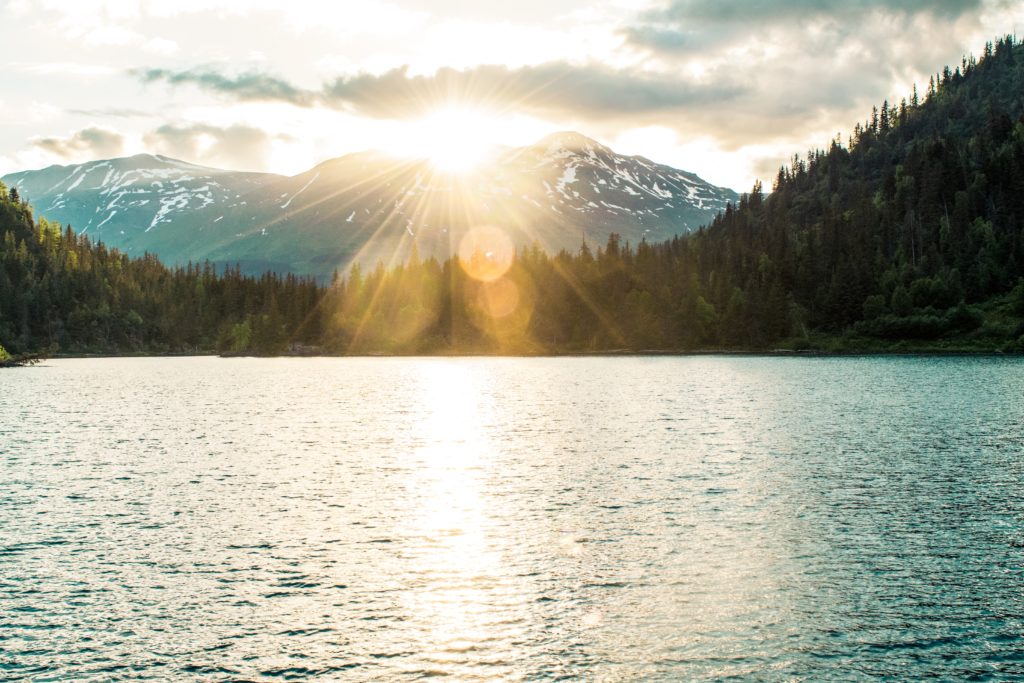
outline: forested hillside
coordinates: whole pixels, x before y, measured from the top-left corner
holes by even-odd
[[[51,350],[67,352],[184,352],[255,345],[268,352],[283,351],[289,335],[319,337],[316,315],[311,316],[321,292],[314,283],[292,277],[282,278],[269,274],[259,279],[244,277],[232,270],[217,276],[209,266],[169,269],[150,256],[133,259],[44,220],[35,221],[29,206],[15,192],[0,185],[0,344],[13,354]]]
[[[501,263],[485,249],[443,262],[414,255],[408,263],[364,271],[357,266],[327,286],[293,277],[248,278],[233,270],[218,275],[209,265],[170,270],[151,257],[132,259],[43,221],[34,224],[30,209],[12,192],[0,188],[0,343],[15,353],[56,347],[63,351],[205,351],[276,353],[313,345],[331,353],[527,353],[628,350],[762,349],[1024,351],[1024,47],[1008,37],[987,47],[983,56],[937,74],[924,92],[878,108],[848,137],[780,169],[770,196],[757,186],[700,232],[663,243],[630,245],[614,235],[602,246],[583,244],[577,253],[546,254],[538,247],[522,249]]]
[[[977,303],[992,312],[1001,296],[1016,288],[1024,271],[1024,49],[1009,37],[987,46],[981,60],[970,59],[933,77],[925,94],[915,92],[898,104],[883,103],[864,124],[858,125],[844,148],[837,139],[826,151],[814,151],[778,173],[771,197],[763,198],[757,188],[695,239],[672,247],[698,276],[697,290],[724,315],[721,336],[729,341],[758,345],[778,338],[800,336],[804,330],[888,339],[929,339],[975,331],[981,340],[1020,335],[1021,329],[1009,329],[1018,321],[989,319],[989,329],[978,329],[984,324]]]

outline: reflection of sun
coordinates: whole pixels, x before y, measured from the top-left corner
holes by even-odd
[[[529,603],[518,578],[507,570],[507,560],[496,547],[500,515],[487,480],[494,448],[485,427],[493,418],[484,378],[467,366],[443,361],[419,364],[415,381],[424,411],[414,428],[422,445],[412,454],[413,466],[409,469],[405,558],[415,578],[402,594],[408,625],[415,629],[410,642],[433,667],[450,675],[487,666],[495,678],[510,679],[513,667],[522,655],[518,646],[526,617],[522,608]]]
[[[400,156],[426,158],[438,170],[451,173],[465,173],[477,167],[493,143],[491,119],[477,112],[466,109],[449,108],[438,110],[411,124],[408,128],[408,134],[393,142],[391,151]]]

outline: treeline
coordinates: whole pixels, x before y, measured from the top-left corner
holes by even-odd
[[[411,258],[404,264],[365,271],[356,265],[327,285],[292,276],[243,277],[236,269],[218,273],[208,265],[169,269],[150,256],[132,259],[43,220],[35,222],[28,206],[12,191],[0,188],[0,343],[15,353],[56,347],[65,352],[218,352],[271,354],[322,350],[329,353],[568,352],[576,351],[809,348],[878,350],[924,348],[1024,351],[1024,47],[1008,37],[987,46],[981,59],[968,58],[933,77],[924,94],[913,93],[898,104],[884,103],[842,143],[840,138],[781,169],[768,196],[759,184],[699,233],[657,244],[624,245],[615,234],[603,246],[583,244],[577,253],[545,254],[536,247],[521,249],[509,263],[474,268],[478,253],[466,261]]]
[[[290,339],[319,338],[317,306],[323,290],[312,280],[268,274],[260,278],[245,277],[234,269],[218,274],[208,265],[169,269],[152,256],[132,258],[42,219],[35,221],[30,208],[16,193],[0,185],[0,344],[13,354],[50,350],[72,353],[151,352],[187,352],[257,348],[266,353],[284,352]]]
[[[997,300],[1018,286],[1024,274],[1024,49],[1010,36],[986,46],[982,59],[965,58],[960,66],[933,76],[924,96],[915,93],[895,106],[885,103],[857,128],[844,148],[836,139],[827,150],[815,150],[779,171],[771,196],[764,198],[757,187],[692,240],[682,240],[676,247],[698,275],[697,290],[721,313],[731,312],[742,324],[723,331],[728,340],[755,345],[808,330],[881,339],[934,339],[976,331],[980,340],[1017,339],[1022,331],[1012,305],[996,311]]]

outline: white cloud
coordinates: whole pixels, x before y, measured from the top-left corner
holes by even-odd
[[[27,115],[32,122],[37,123],[47,123],[54,120],[60,116],[63,112],[61,108],[49,103],[33,101],[27,111]]]
[[[150,53],[167,56],[174,55],[180,51],[180,47],[177,42],[163,38],[158,37],[146,40],[142,45],[143,49]]]
[[[75,132],[65,137],[37,137],[29,140],[33,147],[62,160],[81,161],[97,158],[106,158],[119,156],[125,148],[125,138],[120,132],[107,128],[93,126]]]
[[[16,2],[10,8],[15,14],[30,17],[35,16],[41,21],[54,28],[64,37],[92,47],[119,48],[137,47],[156,54],[173,54],[177,49],[177,44],[169,39],[150,35],[140,26],[146,16],[145,4],[139,0],[77,0],[70,2],[55,0],[36,0],[36,2]]]
[[[90,28],[84,28],[80,30],[66,30],[66,34],[73,38],[80,39],[89,45],[104,46],[126,46],[139,44],[145,40],[144,35],[121,26],[111,25],[101,25]]]
[[[285,140],[288,136],[270,134],[261,128],[243,125],[221,127],[208,124],[165,124],[145,134],[143,140],[148,150],[196,163],[242,170],[262,170],[266,167],[272,144],[276,140]]]
[[[1024,3],[1006,0],[798,0],[782,3],[748,0],[522,0],[504,4],[453,0],[12,0],[0,6],[6,52],[22,61],[0,65],[8,76],[0,148],[6,159],[41,160],[18,151],[29,137],[59,137],[94,121],[105,126],[116,116],[128,150],[159,124],[182,126],[257,127],[270,135],[261,157],[268,166],[296,171],[320,159],[371,145],[397,131],[387,126],[416,126],[414,117],[403,123],[377,121],[344,111],[322,111],[261,103],[228,104],[218,95],[191,85],[175,89],[137,86],[124,77],[128,69],[151,66],[175,73],[213,66],[235,75],[260,70],[275,74],[300,92],[317,93],[340,76],[368,75],[381,83],[362,103],[391,99],[400,80],[383,78],[405,64],[410,78],[447,68],[487,76],[481,65],[499,65],[539,85],[545,63],[575,68],[580,75],[558,82],[557,107],[532,110],[536,128],[573,127],[622,147],[745,190],[757,174],[770,173],[795,152],[826,144],[836,132],[846,133],[884,98],[897,99],[938,69],[995,36],[1024,26]],[[653,91],[609,77],[620,72],[659,86]],[[522,135],[498,132],[502,141],[515,142]],[[128,119],[114,112],[134,112]]]

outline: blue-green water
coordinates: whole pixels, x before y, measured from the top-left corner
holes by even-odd
[[[455,680],[697,680],[1024,679],[1024,361],[992,358],[665,358],[533,359],[140,359],[64,360],[0,373],[0,680],[409,680],[444,674]]]

